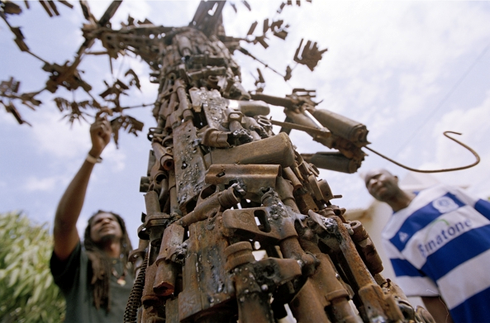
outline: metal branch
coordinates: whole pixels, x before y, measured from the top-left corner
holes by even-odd
[[[439,169],[435,170],[420,170],[409,167],[399,163],[388,157],[368,147],[364,147],[369,150],[383,158],[403,168],[414,172],[425,173],[434,173],[447,172],[461,170],[470,168],[477,165],[481,160],[477,152],[470,147],[463,143],[449,136],[448,133],[456,134],[458,135],[462,135],[462,133],[451,131],[446,131],[442,134],[448,138],[454,141],[468,150],[476,157],[476,161],[470,165],[452,168]]]

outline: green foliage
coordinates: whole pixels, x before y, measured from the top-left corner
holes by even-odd
[[[62,294],[54,283],[49,267],[49,261],[53,245],[52,238],[45,225],[35,225],[22,213],[13,213],[0,214],[0,323],[20,322],[29,323],[62,322],[64,314],[65,304]]]

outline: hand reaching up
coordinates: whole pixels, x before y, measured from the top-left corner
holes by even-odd
[[[92,157],[97,158],[99,157],[104,149],[110,141],[112,132],[112,129],[109,121],[108,121],[106,116],[101,117],[99,113],[98,113],[94,122],[90,128],[90,132],[92,144],[92,148],[89,153]]]

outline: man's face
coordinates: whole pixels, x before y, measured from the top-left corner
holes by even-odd
[[[119,241],[122,237],[122,231],[118,221],[115,216],[109,213],[99,213],[92,219],[91,224],[90,234],[92,239],[95,243],[106,242],[104,241],[115,239]]]
[[[365,183],[369,193],[376,199],[380,201],[384,202],[394,196],[398,189],[398,178],[387,171],[383,169],[376,169],[368,172],[365,177]]]

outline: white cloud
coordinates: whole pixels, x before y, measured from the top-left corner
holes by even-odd
[[[483,148],[488,145],[488,135],[490,135],[490,130],[488,127],[488,116],[490,116],[490,90],[486,99],[479,106],[467,110],[461,109],[452,111],[444,115],[434,128],[434,136],[439,136],[438,143],[438,160],[442,161],[449,160],[447,158],[469,160],[461,152],[462,148],[452,142],[440,136],[441,133],[447,130],[459,132],[463,134],[462,136],[450,135],[456,139],[465,142],[470,146],[479,147]]]
[[[104,162],[110,163],[111,165],[111,171],[115,173],[121,172],[122,171],[126,168],[126,164],[125,163],[127,159],[126,152],[127,150],[116,149],[115,145],[111,143],[106,148],[103,153]]]
[[[490,160],[490,154],[488,150],[488,139],[490,135],[490,129],[487,121],[490,114],[490,90],[485,100],[479,106],[465,110],[455,110],[445,114],[438,123],[434,126],[433,135],[435,144],[434,161],[423,164],[422,168],[448,168],[459,167],[471,164],[475,161],[475,157],[467,150],[454,142],[444,137],[442,133],[447,130],[450,130],[462,133],[462,135],[450,134],[450,136],[464,143],[477,152],[480,156],[481,160],[478,165],[468,169],[449,173],[435,174],[436,177],[445,182],[451,184],[467,186],[475,193],[488,195],[488,160]]]
[[[28,192],[39,191],[51,191],[56,188],[65,186],[67,181],[64,176],[57,176],[41,178],[31,176],[27,178],[23,184],[23,189]]]
[[[78,168],[91,146],[90,135],[89,130],[90,124],[86,122],[81,123],[76,122],[71,126],[67,124],[66,119],[61,120],[62,114],[58,111],[51,111],[43,110],[36,112],[33,127],[25,131],[25,135],[29,137],[31,142],[33,142],[39,153],[52,163],[64,164],[65,171],[73,172]],[[105,162],[111,163],[113,171],[118,172],[124,170],[126,158],[126,150],[122,149],[116,149],[115,145],[112,141],[104,151],[103,156]],[[31,189],[47,189],[53,186],[57,180],[55,177],[50,179],[33,179],[33,185]],[[119,135],[126,136],[127,134],[123,129]],[[87,118],[88,122],[92,122],[92,118]]]
[[[370,120],[368,128],[369,132],[368,139],[371,142],[376,143],[377,139],[386,134],[386,130],[396,123],[396,119],[394,115],[389,115],[391,114],[381,112],[374,114]]]
[[[56,158],[64,158],[71,159],[80,156],[82,152],[86,153],[90,147],[89,123],[83,122],[80,124],[76,121],[71,128],[65,119],[61,120],[62,114],[58,111],[39,110],[36,114],[35,124],[32,128],[32,137],[30,138],[36,145],[39,150]]]
[[[9,126],[18,126],[18,123],[12,114],[6,112],[4,108],[3,110],[3,105],[1,110],[0,108],[0,125]]]
[[[376,110],[369,105],[375,99],[385,101],[391,97],[396,96],[399,105],[391,108],[396,109],[400,120],[422,112],[428,100],[441,91],[441,87],[434,83],[448,77],[449,66],[455,64],[455,60],[461,56],[474,54],[474,49],[481,40],[488,36],[488,32],[481,27],[488,18],[488,13],[478,11],[477,7],[466,2],[448,3],[430,3],[414,1],[402,2],[363,2],[347,5],[328,1],[321,4],[324,10],[318,10],[317,6],[310,19],[314,21],[325,21],[325,28],[309,29],[307,35],[316,34],[321,44],[330,48],[322,61],[321,70],[326,70],[328,80],[338,84],[342,89],[329,91],[329,95],[348,95],[350,100],[341,96],[329,101],[353,104],[359,108],[367,108],[374,113]],[[346,111],[345,105],[340,111]]]

